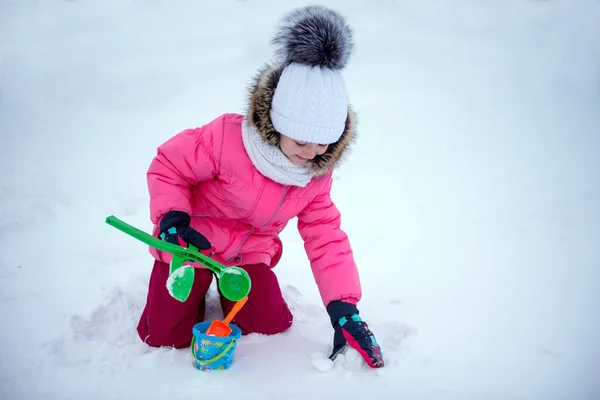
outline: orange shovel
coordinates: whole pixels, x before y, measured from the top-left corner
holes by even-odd
[[[223,321],[218,320],[214,320],[209,327],[206,332],[207,335],[210,335],[222,337],[226,337],[230,335],[232,331],[229,324],[235,316],[240,310],[248,300],[248,295],[241,300],[236,302],[231,310]]]

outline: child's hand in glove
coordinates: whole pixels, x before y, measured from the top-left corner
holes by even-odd
[[[160,237],[163,241],[182,246],[187,247],[191,244],[198,248],[203,254],[211,256],[214,249],[206,237],[194,229],[190,227],[191,218],[187,213],[180,211],[170,211],[162,218],[159,225],[160,233]]]
[[[372,333],[365,322],[360,319],[358,309],[353,304],[337,300],[328,304],[327,311],[331,319],[332,325],[335,331],[334,336],[333,351],[330,357],[331,361],[335,359],[339,353],[345,349],[347,344],[356,350],[364,359],[370,367],[379,368],[384,366],[384,362],[381,349]]]

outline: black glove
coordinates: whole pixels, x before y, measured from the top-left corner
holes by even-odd
[[[332,325],[335,331],[334,335],[333,352],[329,358],[333,360],[341,353],[345,350],[347,345],[351,346],[360,354],[370,367],[375,368],[379,368],[384,366],[384,362],[381,350],[373,334],[366,323],[359,316],[359,312],[355,305],[337,300],[328,304],[327,311],[331,319]]]
[[[159,226],[160,233],[159,236],[163,241],[187,247],[191,244],[198,248],[205,255],[207,250],[211,254],[212,245],[207,238],[197,231],[190,227],[191,218],[187,213],[180,211],[169,211],[161,220]]]

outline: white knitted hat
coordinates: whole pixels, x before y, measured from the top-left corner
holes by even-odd
[[[273,125],[277,131],[296,140],[322,144],[328,144],[337,142],[344,131],[348,108],[348,99],[345,82],[339,70],[293,63],[289,65],[284,69],[274,94],[270,114]]]
[[[289,15],[280,31],[274,39],[274,43],[279,45],[278,54],[284,58],[285,67],[276,87],[271,106],[270,115],[274,128],[280,133],[299,141],[323,144],[329,144],[337,142],[344,131],[348,112],[349,101],[345,83],[341,70],[346,64],[353,46],[351,30],[340,16],[332,11],[318,6],[312,6],[297,10]]]

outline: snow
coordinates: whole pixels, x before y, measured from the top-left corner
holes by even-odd
[[[365,368],[367,364],[357,351],[348,346],[344,352],[338,354],[334,361],[332,361],[328,358],[328,354],[316,352],[312,354],[313,361],[313,365],[319,372],[328,372],[334,369],[341,371],[344,371],[346,376],[351,377],[353,371],[360,371]],[[380,372],[383,370],[379,370],[376,372]]]
[[[316,369],[321,372],[326,372],[330,371],[333,367],[333,361],[332,361],[324,354],[316,353],[318,354],[312,356],[313,360],[313,364]]]
[[[283,233],[284,255],[276,271],[295,320],[292,330],[276,336],[251,335],[240,339],[232,368],[219,374],[194,370],[189,350],[151,349],[140,342],[134,329],[144,304],[152,260],[145,246],[103,223],[112,214],[143,230],[150,231],[145,173],[158,145],[180,130],[201,125],[223,112],[244,112],[248,80],[274,55],[269,41],[281,16],[301,1],[78,1],[0,0],[0,317],[0,399],[177,399],[228,397],[250,399],[367,399],[595,399],[600,397],[600,315],[598,308],[600,249],[600,1],[465,0],[321,1],[345,14],[355,30],[356,48],[345,74],[352,103],[359,115],[359,142],[337,174],[333,192],[360,269],[364,293],[359,309],[380,342],[387,364],[381,371],[367,368],[350,353],[332,363],[326,359],[334,337],[293,222]],[[210,317],[221,318],[214,285],[208,297]]]
[[[227,268],[223,270],[221,274],[227,274],[240,276],[244,274],[241,269],[235,268]]]
[[[176,282],[177,279],[181,278],[185,275],[186,271],[186,268],[193,268],[190,266],[185,265],[179,268],[172,272],[167,279],[166,285],[167,289],[171,295],[171,296],[175,297],[173,295],[173,286]]]

